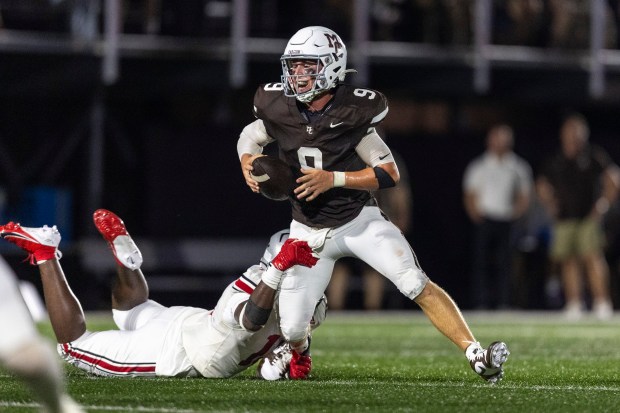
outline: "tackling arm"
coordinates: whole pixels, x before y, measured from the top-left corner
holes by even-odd
[[[267,322],[272,310],[276,292],[284,272],[295,265],[302,265],[308,267],[313,267],[319,259],[312,255],[312,251],[307,242],[289,238],[283,245],[280,251],[271,262],[268,269],[262,274],[261,281],[251,294],[249,300],[240,304],[235,311],[235,318],[243,328],[249,331],[259,331]]]

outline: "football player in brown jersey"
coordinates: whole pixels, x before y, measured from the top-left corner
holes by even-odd
[[[417,303],[435,326],[465,353],[472,368],[486,380],[494,383],[502,378],[504,363],[509,353],[505,343],[497,341],[485,349],[477,342],[455,303],[445,291],[430,280],[421,268],[409,244],[396,226],[384,217],[370,191],[395,186],[399,180],[399,172],[391,152],[374,128],[388,115],[387,97],[375,90],[343,84],[347,72],[347,50],[339,36],[327,27],[313,26],[301,29],[290,39],[281,58],[282,68],[281,82],[263,84],[257,89],[254,99],[254,114],[257,119],[242,130],[237,147],[242,169],[247,185],[255,192],[259,193],[259,184],[250,177],[252,159],[261,154],[263,147],[274,141],[278,144],[280,157],[298,172],[294,193],[290,198],[292,210],[291,236],[308,242],[320,258],[315,268],[296,267],[285,275],[280,286],[279,305],[282,331],[296,353],[309,360],[308,326],[316,305],[328,285],[335,260],[345,256],[353,256],[365,261],[393,282],[402,293]]]

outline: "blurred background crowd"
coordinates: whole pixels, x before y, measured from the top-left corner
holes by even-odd
[[[103,242],[97,238],[89,216],[101,206],[119,213],[142,247],[153,296],[165,302],[212,306],[220,288],[259,258],[269,236],[290,223],[288,203],[271,201],[251,193],[243,182],[236,153],[236,141],[243,126],[252,120],[252,96],[258,84],[280,81],[280,56],[289,37],[302,26],[324,25],[338,32],[349,49],[349,66],[359,71],[347,80],[382,91],[389,99],[390,113],[383,124],[385,137],[407,175],[407,193],[392,196],[392,217],[404,231],[427,274],[450,292],[464,309],[563,309],[567,303],[561,263],[549,257],[554,217],[535,190],[550,158],[560,150],[561,128],[567,115],[579,113],[587,126],[588,142],[607,151],[611,166],[620,161],[618,106],[620,102],[619,2],[615,0],[338,0],[309,1],[189,0],[0,0],[0,199],[2,221],[15,220],[26,226],[57,224],[63,234],[63,263],[87,309],[107,308],[109,300],[96,285],[106,283],[114,266]],[[508,274],[504,282],[492,277],[484,283],[497,300],[481,301],[476,275],[477,224],[466,202],[465,174],[469,164],[485,150],[490,129],[503,124],[511,130],[511,150],[530,168],[526,205],[519,214],[509,217]],[[369,271],[357,262],[345,262],[333,292],[334,308],[404,309],[413,306],[392,287],[354,276]],[[605,238],[601,251],[609,268],[604,277],[610,306],[620,308],[620,206],[613,196],[599,218]],[[22,278],[39,284],[20,263],[24,256],[5,244],[0,251]],[[594,308],[591,286],[583,280],[583,308]],[[364,290],[381,293],[364,297]]]

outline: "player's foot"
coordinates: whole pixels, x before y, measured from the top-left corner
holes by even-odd
[[[114,213],[105,209],[97,209],[93,215],[93,220],[96,227],[105,240],[107,241],[116,259],[119,264],[133,270],[139,269],[143,261],[142,255],[136,244],[132,239],[127,231],[123,221]]]
[[[506,361],[510,353],[505,343],[497,341],[490,344],[487,349],[483,349],[478,343],[474,343],[467,348],[466,355],[473,370],[485,380],[493,384],[499,382],[503,376],[503,365]]]
[[[288,376],[289,366],[292,356],[292,351],[288,343],[285,342],[259,361],[257,369],[257,376],[260,378],[271,381],[282,379],[286,378]]]
[[[50,227],[46,225],[42,227],[36,228],[22,227],[19,223],[10,222],[0,227],[0,236],[10,242],[18,246],[29,254],[28,258],[31,264],[40,264],[48,260],[56,258],[60,259],[62,255],[58,248],[61,238],[61,236],[56,226]]]

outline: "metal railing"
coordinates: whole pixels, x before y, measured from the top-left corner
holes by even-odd
[[[371,41],[370,22],[373,0],[355,0],[351,28],[350,61],[357,71],[356,82],[364,86],[368,81],[373,63],[383,61],[405,65],[428,64],[465,65],[473,68],[472,83],[477,93],[488,93],[492,87],[492,66],[579,68],[589,73],[589,90],[591,97],[598,98],[604,94],[606,72],[620,70],[620,50],[604,49],[606,0],[591,0],[589,4],[590,10],[590,49],[566,51],[559,49],[544,49],[532,47],[499,45],[491,44],[493,0],[475,0],[472,14],[473,44],[464,46],[444,46],[429,44],[377,41]],[[68,34],[39,33],[5,29],[0,31],[0,52],[91,54],[102,58],[102,84],[113,84],[119,75],[119,59],[125,57],[190,55],[198,59],[215,59],[229,61],[229,85],[234,88],[246,86],[248,65],[254,58],[268,56],[279,57],[287,39],[254,37],[249,37],[252,3],[248,0],[232,0],[230,4],[230,36],[226,39],[210,39],[121,33],[121,0],[102,0],[103,28],[100,35],[93,38]],[[91,13],[98,13],[99,8],[91,7]]]

